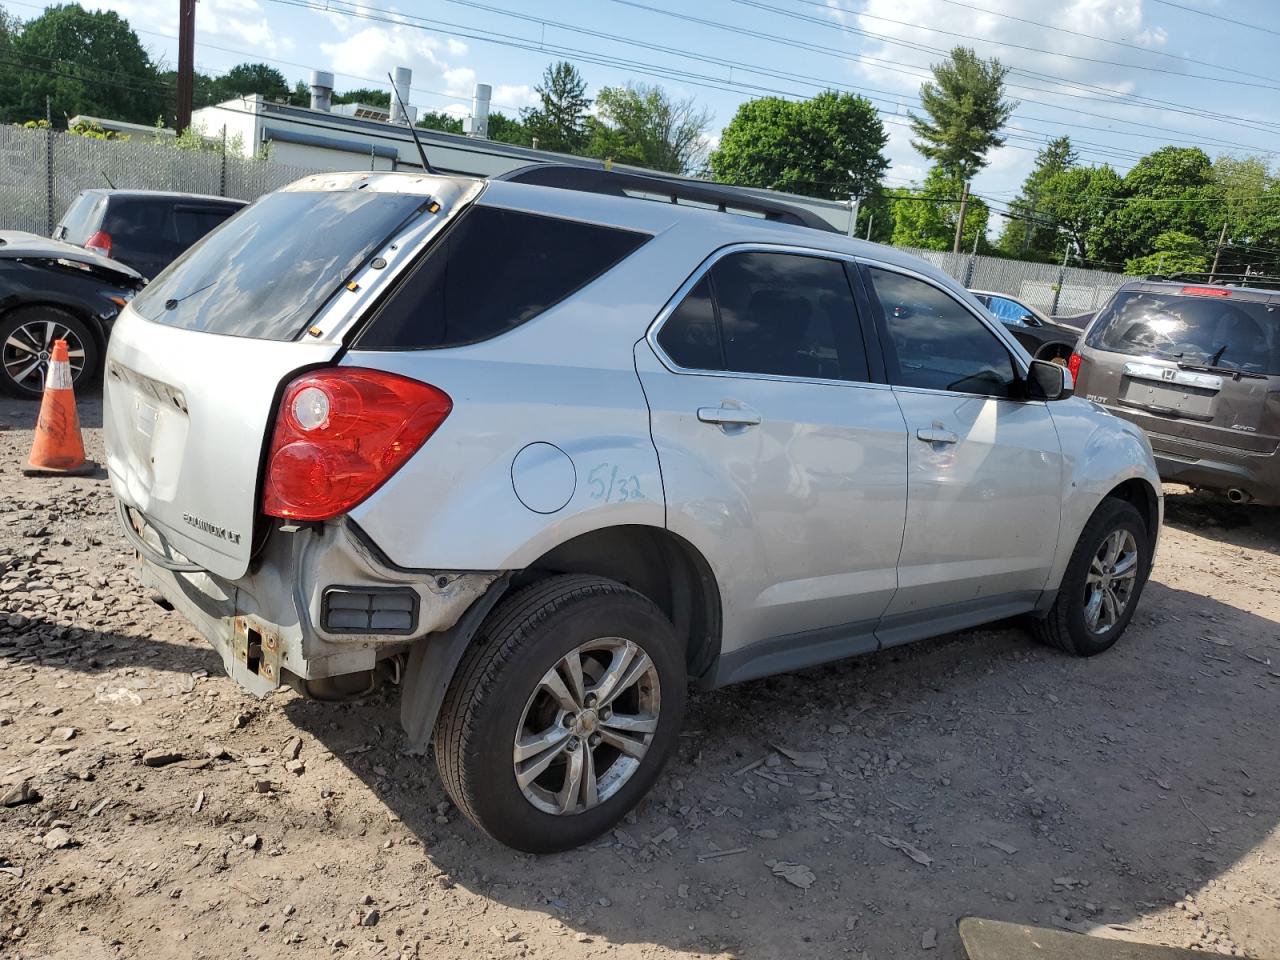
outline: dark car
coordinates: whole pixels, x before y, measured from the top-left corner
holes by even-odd
[[[1077,379],[1076,392],[1143,428],[1148,435],[1162,479],[1224,493],[1234,502],[1280,503],[1280,291],[1190,282],[1145,280],[1126,283],[1091,323],[1068,366]]]
[[[1027,351],[1036,359],[1066,363],[1080,334],[1080,330],[1057,323],[1040,311],[1007,294],[987,291],[972,290],[973,295],[989,309],[1013,334]]]
[[[244,206],[245,201],[205,195],[136,190],[87,189],[78,195],[55,228],[53,238],[81,246],[128,265],[149,280],[155,276],[189,247]]]
[[[20,397],[39,398],[54,340],[67,340],[73,381],[77,386],[90,380],[98,372],[111,327],[119,311],[145,283],[143,277],[130,267],[74,245],[23,232],[0,230],[0,390]]]

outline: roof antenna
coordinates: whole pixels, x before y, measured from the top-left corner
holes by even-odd
[[[426,153],[415,127],[390,72],[387,73],[391,85],[392,95],[396,98],[407,121],[425,172],[435,175],[439,174],[429,163]]]

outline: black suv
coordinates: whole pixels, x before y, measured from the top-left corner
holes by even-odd
[[[53,238],[81,246],[123,263],[150,280],[189,247],[244,206],[245,201],[205,195],[136,190],[86,189],[77,196],[53,232]]]

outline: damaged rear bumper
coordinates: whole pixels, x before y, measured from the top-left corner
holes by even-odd
[[[316,680],[371,671],[378,660],[407,649],[417,638],[449,629],[500,575],[496,573],[405,570],[393,567],[375,553],[347,520],[311,527],[273,530],[249,573],[235,581],[226,581],[206,571],[173,571],[140,551],[139,579],[169,600],[219,652],[227,673],[248,691],[263,697],[291,676],[304,680]],[[142,531],[144,541],[155,537],[151,531]]]

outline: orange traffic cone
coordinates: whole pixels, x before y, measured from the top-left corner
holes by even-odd
[[[97,465],[86,460],[74,396],[67,344],[65,340],[58,340],[54,343],[32,447],[27,467],[22,471],[27,475],[81,475],[93,472]]]

